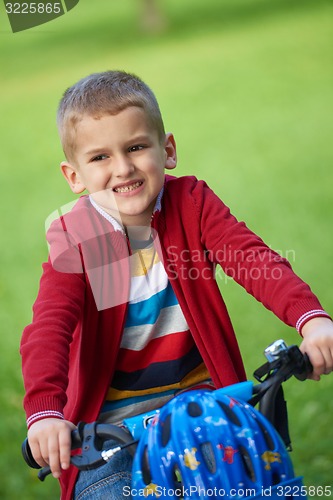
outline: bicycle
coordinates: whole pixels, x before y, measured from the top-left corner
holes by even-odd
[[[216,481],[217,465],[214,455],[219,448],[219,462],[233,463],[233,453],[238,453],[238,449],[220,443],[221,432],[209,438],[209,429],[196,447],[181,448],[172,466],[172,471],[161,472],[160,457],[149,465],[149,453],[156,455],[159,441],[164,443],[165,448],[162,462],[166,463],[166,453],[177,455],[178,438],[171,443],[172,439],[169,418],[175,410],[178,416],[183,416],[186,428],[188,413],[198,429],[198,421],[203,419],[204,400],[211,409],[211,414],[230,422],[242,432],[254,425],[251,439],[262,433],[256,453],[260,449],[265,451],[261,455],[263,470],[259,473],[245,446],[239,445],[242,450],[242,475],[246,471],[249,482],[242,479],[236,481],[238,485],[254,484],[256,475],[264,478],[270,476],[267,484],[263,478],[251,491],[250,498],[259,498],[269,491],[270,500],[300,496],[306,499],[306,491],[301,477],[295,478],[288,453],[291,449],[286,405],[283,394],[282,383],[294,376],[303,382],[313,369],[307,355],[303,355],[297,346],[293,345],[288,347],[283,340],[278,340],[264,350],[267,361],[254,372],[254,376],[258,383],[247,381],[212,391],[188,391],[178,395],[163,407],[155,411],[123,420],[123,427],[95,422],[91,423],[79,423],[77,428],[71,432],[73,450],[81,449],[81,454],[71,456],[71,463],[80,470],[92,470],[105,464],[120,450],[127,448],[133,458],[133,485],[137,491],[139,487],[149,495],[161,497],[200,498],[201,494],[197,486],[201,484],[217,495],[217,487],[213,490],[212,486],[218,484],[220,498],[223,484],[220,480]],[[22,454],[27,464],[33,468],[40,469],[38,476],[42,482],[50,472],[49,467],[42,468],[34,461],[27,438],[22,445]],[[200,463],[205,466],[205,472],[195,476],[197,490],[186,490],[185,485],[192,482]],[[274,484],[274,467],[284,467],[279,477],[286,478],[284,482]],[[115,439],[120,444],[109,450],[102,450],[103,441]],[[245,491],[235,490],[234,499],[243,498]],[[227,464],[223,474],[229,474],[230,469]],[[192,422],[188,432],[193,433]],[[200,453],[200,462],[194,454]],[[224,432],[229,433],[228,427],[224,426]],[[168,488],[162,486],[163,481],[168,484]],[[157,470],[155,462],[159,462]],[[254,408],[258,403],[259,409]]]

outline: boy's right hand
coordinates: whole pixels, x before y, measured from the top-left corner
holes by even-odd
[[[53,476],[58,479],[61,475],[61,471],[68,469],[70,465],[71,445],[71,431],[75,429],[75,425],[69,421],[53,418],[47,418],[38,421],[31,425],[28,431],[28,440],[32,454],[37,463],[42,467],[49,465]]]

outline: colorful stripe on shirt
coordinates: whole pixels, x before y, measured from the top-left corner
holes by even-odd
[[[146,248],[134,250],[131,259],[131,271],[132,275],[130,297],[126,322],[119,353],[115,373],[102,410],[101,420],[112,421],[121,414],[123,418],[140,413],[140,408],[145,407],[143,411],[147,411],[147,405],[156,408],[172,397],[179,391],[201,383],[209,378],[209,374],[195,345],[187,324],[164,268],[153,245]]]

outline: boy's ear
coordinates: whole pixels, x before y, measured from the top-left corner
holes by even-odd
[[[68,183],[72,191],[76,194],[82,193],[85,189],[85,187],[81,181],[79,173],[76,168],[69,163],[65,161],[60,164],[61,171],[63,175]]]
[[[174,137],[172,133],[167,133],[165,139],[165,145],[164,147],[166,156],[165,167],[167,169],[171,169],[175,168],[177,164],[177,160],[176,145]]]

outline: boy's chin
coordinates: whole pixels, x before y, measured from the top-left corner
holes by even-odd
[[[119,210],[118,205],[115,199],[115,197],[112,191],[111,190],[109,191],[104,191],[92,193],[90,195],[94,202],[104,210],[109,213],[113,212],[115,215],[119,214]]]
[[[132,207],[126,206],[127,203],[117,203],[114,193],[110,190],[104,190],[106,191],[96,192],[90,195],[95,203],[124,226],[130,225],[141,226],[150,226],[151,219],[156,200],[153,200],[147,207],[145,203],[136,203],[132,201]]]

